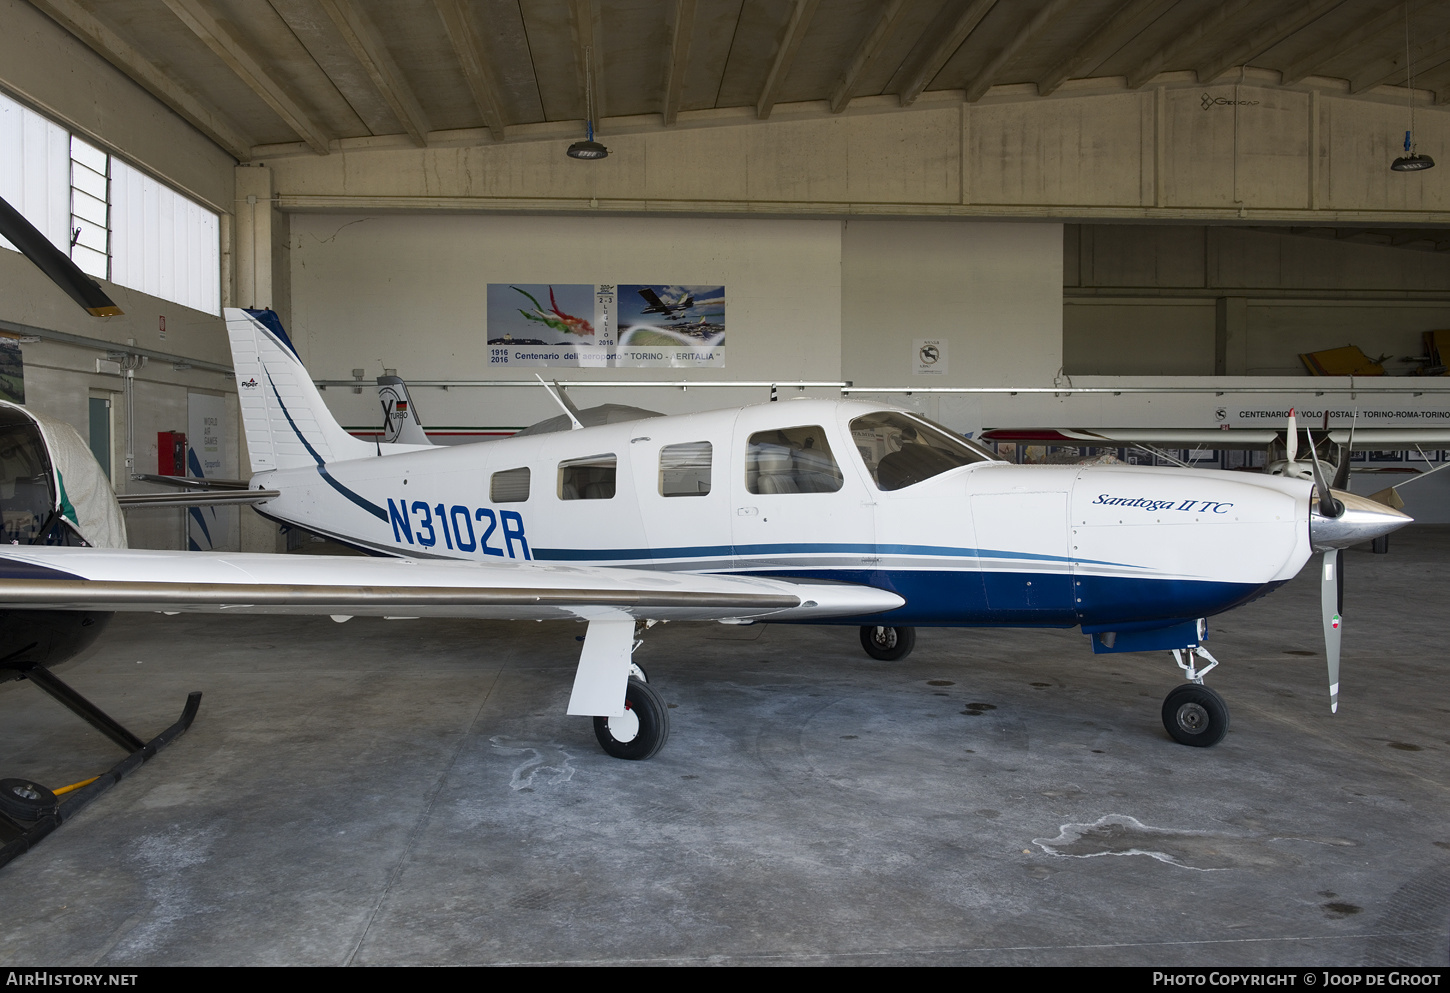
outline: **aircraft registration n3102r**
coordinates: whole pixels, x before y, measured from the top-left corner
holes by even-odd
[[[504,439],[456,447],[361,442],[334,420],[273,312],[226,310],[258,512],[374,554],[375,559],[191,553],[29,545],[0,549],[0,608],[53,618],[141,610],[431,616],[585,620],[588,625],[568,712],[592,717],[603,749],[622,758],[648,758],[668,736],[668,710],[630,655],[650,623],[670,620],[775,621],[859,626],[864,649],[879,660],[909,653],[917,626],[1080,627],[1097,653],[1169,650],[1188,679],[1165,699],[1161,717],[1170,736],[1187,745],[1214,745],[1229,726],[1227,706],[1202,680],[1217,663],[1206,649],[1207,618],[1254,600],[1295,576],[1316,551],[1323,552],[1321,582],[1331,701],[1337,707],[1340,620],[1335,568],[1339,549],[1389,532],[1410,521],[1397,511],[1317,481],[1172,468],[1014,465],[914,414],[871,402],[807,399],[674,416],[592,417],[556,394],[567,415]],[[50,665],[69,651],[58,637]]]

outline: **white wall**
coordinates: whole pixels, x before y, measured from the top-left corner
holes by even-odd
[[[407,379],[533,379],[533,370],[488,368],[483,316],[486,283],[510,282],[664,282],[724,284],[727,298],[727,367],[689,372],[690,380],[853,381],[860,385],[911,385],[913,339],[950,339],[949,374],[923,385],[1049,384],[1061,363],[1061,224],[1012,222],[635,218],[602,217],[292,214],[290,218],[292,335],[314,378],[348,379],[353,368],[364,368],[369,382],[388,367]],[[540,391],[415,390],[419,411],[429,426],[518,427],[557,413]],[[647,389],[607,392],[575,389],[579,403],[619,402],[672,412],[765,399],[766,391]],[[326,398],[343,424],[372,425],[378,418],[374,392],[329,389]],[[537,370],[552,379],[676,380],[686,376],[674,369],[581,370]]]
[[[843,374],[857,385],[906,386],[1049,385],[1062,362],[1062,225],[1051,223],[963,221],[851,220],[844,222],[841,257]],[[942,376],[915,376],[913,340],[938,338],[948,342],[948,372]]]

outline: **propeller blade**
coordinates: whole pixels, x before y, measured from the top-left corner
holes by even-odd
[[[1339,601],[1338,565],[1339,549],[1329,549],[1324,552],[1322,557],[1321,602],[1330,696],[1332,713],[1337,713],[1339,689],[1339,668],[1342,618],[1337,608]]]
[[[93,316],[120,316],[123,312],[89,276],[5,200],[0,197],[0,233],[49,277],[53,282]]]
[[[1316,446],[1311,432],[1306,432],[1320,504],[1320,515],[1325,518],[1333,519],[1339,517],[1344,511],[1343,505],[1334,499],[1321,464],[1317,456]]]
[[[1332,485],[1334,489],[1347,490],[1349,485],[1351,469],[1350,465],[1354,439],[1355,429],[1357,425],[1357,408],[1353,416],[1349,438],[1347,444],[1340,446],[1340,461]]]
[[[1285,440],[1286,460],[1284,475],[1292,477],[1296,470],[1295,461],[1298,447],[1297,426],[1295,411],[1292,407],[1288,417]]]

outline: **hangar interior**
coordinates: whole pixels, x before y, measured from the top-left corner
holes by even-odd
[[[250,466],[222,307],[275,310],[335,418],[364,439],[378,433],[377,376],[399,374],[439,443],[482,442],[559,413],[534,376],[567,380],[579,407],[611,402],[678,414],[795,395],[887,399],[973,437],[988,428],[1241,427],[1289,406],[1450,424],[1450,386],[1429,371],[1425,333],[1450,328],[1450,6],[1409,0],[661,0],[0,0],[0,193],[99,281],[125,315],[87,317],[20,253],[0,249],[0,340],[22,368],[25,406],[77,428],[123,493],[160,492],[161,432],[183,432],[198,409],[219,420],[218,475],[246,476]],[[361,802],[321,815],[266,790],[250,725],[226,723],[190,766],[127,785],[45,848],[0,871],[0,962],[847,961],[986,963],[1317,962],[1444,964],[1450,904],[1442,691],[1410,658],[1433,658],[1450,496],[1450,472],[1402,493],[1415,524],[1401,558],[1345,553],[1367,614],[1345,657],[1380,677],[1359,713],[1323,714],[1312,576],[1225,621],[1257,726],[1210,758],[1154,755],[1162,735],[1136,731],[1118,688],[1148,676],[1148,661],[1024,672],[1068,651],[1068,633],[936,632],[912,666],[865,668],[833,629],[742,628],[692,645],[683,626],[663,639],[674,653],[709,658],[703,683],[675,687],[709,733],[654,763],[657,783],[586,765],[538,700],[564,692],[572,636],[454,622],[419,633],[380,622],[356,661],[329,656],[330,621],[237,622],[238,639],[195,618],[132,621],[73,676],[160,726],[187,679],[213,679],[219,704],[183,741],[257,706],[290,748],[319,748],[336,775],[287,760],[287,790],[408,795],[382,817]],[[490,362],[489,293],[511,284],[724,286],[729,358],[710,368],[501,366]],[[1204,946],[1172,940],[1142,912],[1097,932],[1042,919],[1102,906],[1115,886],[1152,902],[1201,869],[1212,911],[1177,896],[1162,906],[1210,920]],[[211,862],[258,892],[309,861],[345,878],[244,913],[256,944],[214,951],[232,897],[199,878]],[[26,686],[0,685],[13,753],[64,779],[50,743],[100,756],[103,748],[26,709]],[[92,926],[48,908],[41,882],[66,890],[108,844],[125,854]],[[212,549],[281,552],[300,543],[246,508],[222,512]],[[137,509],[126,515],[132,548],[181,549],[194,542],[184,510]],[[1300,355],[1353,344],[1389,374],[1309,377]],[[820,843],[770,806],[777,789],[830,799]],[[1102,840],[1130,822],[1177,853],[1139,865]],[[314,839],[359,828],[365,857],[299,840],[268,851],[266,822]],[[424,881],[452,874],[475,883],[454,918]],[[975,748],[927,726],[945,706],[972,731],[998,722]],[[1387,453],[1382,466],[1423,471],[1450,458],[1447,450]],[[269,679],[326,717],[311,731],[305,709],[267,710]],[[465,672],[449,653],[481,641],[509,646]],[[864,929],[900,912],[880,948],[831,934]],[[539,851],[477,856],[468,832]],[[749,743],[727,742],[730,707],[747,707]],[[838,753],[865,733],[892,738],[866,758]],[[1393,171],[1412,129],[1413,151],[1441,168]],[[597,933],[620,907],[640,942]],[[586,136],[609,149],[594,162],[564,154]],[[1010,883],[973,847],[976,836],[1000,849]],[[1374,856],[1364,852],[1387,817],[1401,824]],[[761,842],[715,833],[712,810]],[[368,684],[373,678],[416,686],[395,700]],[[276,929],[319,911],[316,935]],[[1270,892],[1251,892],[1253,866],[1277,875]],[[226,813],[229,788],[260,817]],[[810,894],[855,910],[813,914]],[[227,835],[250,857],[215,859]],[[217,645],[214,667],[181,657]],[[861,907],[845,881],[882,895]],[[1249,765],[1253,799],[1232,794]],[[693,888],[731,909],[708,914]],[[970,816],[952,791],[968,776]],[[734,807],[725,776],[745,776]],[[925,860],[953,863],[934,883]],[[1276,925],[1275,900],[1297,909]]]

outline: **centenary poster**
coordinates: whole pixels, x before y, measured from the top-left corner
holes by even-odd
[[[725,364],[725,291],[722,285],[633,284],[491,283],[487,286],[486,333],[490,366],[554,366],[613,368],[723,368]]]

